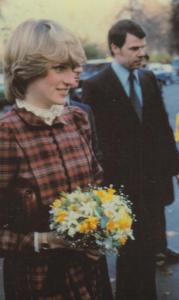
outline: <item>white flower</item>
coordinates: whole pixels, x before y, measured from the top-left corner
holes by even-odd
[[[68,231],[69,236],[73,237],[78,231],[77,228],[73,227],[70,227]]]
[[[68,217],[65,221],[65,223],[66,223],[68,227],[75,225],[78,225],[78,221],[79,219],[82,215],[77,212],[71,211],[70,211],[68,215]]]
[[[82,214],[82,215],[86,216],[90,216],[95,215],[96,203],[93,201],[89,201],[91,202],[81,203],[80,211]]]
[[[125,195],[112,194],[112,197],[107,198],[103,197],[107,189],[99,188],[102,193],[98,195],[96,193],[96,189],[92,190],[92,188],[87,192],[83,192],[79,189],[71,193],[62,194],[63,201],[61,203],[58,207],[58,202],[54,202],[54,206],[52,205],[50,210],[51,220],[50,229],[55,230],[59,235],[63,235],[71,244],[77,243],[79,247],[88,246],[88,237],[91,244],[91,236],[96,244],[103,252],[106,248],[107,251],[118,253],[119,247],[121,247],[120,239],[125,238],[129,238],[133,239],[133,231],[129,228],[120,229],[123,227],[118,226],[118,222],[127,214],[132,216],[131,207],[129,202]],[[61,219],[57,217],[61,213],[60,210],[65,211],[65,217]],[[99,220],[98,224],[93,227],[94,224],[92,222],[94,216]],[[81,233],[81,238],[76,241],[76,234]]]

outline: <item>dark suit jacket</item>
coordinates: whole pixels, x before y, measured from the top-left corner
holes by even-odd
[[[92,143],[93,150],[99,162],[101,162],[102,158],[102,154],[99,148],[99,144],[97,135],[96,128],[95,120],[93,112],[90,106],[86,104],[70,99],[70,103],[69,104],[73,106],[76,106],[80,108],[87,113],[89,121],[91,127]]]
[[[172,190],[171,177],[179,172],[179,159],[172,131],[169,125],[168,118],[163,102],[160,91],[153,73],[146,71],[140,71],[140,77],[143,99],[143,123],[140,122],[125,91],[117,77],[110,66],[94,77],[84,82],[83,87],[83,94],[82,98],[84,102],[90,104],[95,115],[97,131],[99,140],[99,145],[103,153],[103,166],[105,174],[105,184],[112,183],[117,186],[123,184],[126,188],[127,192],[132,196],[132,201],[136,202],[139,197],[150,194],[151,201],[153,204],[156,198],[161,200],[166,204],[172,200]]]
[[[101,162],[102,153],[101,152],[99,148],[99,144],[96,129],[95,120],[93,112],[90,106],[86,104],[70,99],[69,102],[70,105],[79,107],[80,108],[88,114],[89,122],[91,127],[92,139],[92,144],[93,150],[99,162]],[[103,291],[102,298],[104,300],[112,300],[113,298],[111,286],[110,284],[108,272],[106,259],[105,256],[102,256],[100,264],[101,272],[103,275],[104,284],[105,288]]]

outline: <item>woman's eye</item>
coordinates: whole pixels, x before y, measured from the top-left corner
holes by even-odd
[[[65,70],[66,68],[66,66],[64,65],[58,65],[51,67],[57,72],[61,72]]]

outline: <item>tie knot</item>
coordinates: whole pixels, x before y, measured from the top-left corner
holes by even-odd
[[[133,81],[137,78],[136,77],[133,70],[130,70],[129,75],[129,81]]]

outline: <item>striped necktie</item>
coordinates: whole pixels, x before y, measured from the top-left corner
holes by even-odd
[[[137,94],[135,90],[135,86],[134,83],[136,79],[135,74],[134,75],[133,70],[131,70],[129,74],[129,96],[132,104],[134,108],[136,113],[137,113],[138,117],[140,120],[141,122],[142,120],[142,109],[140,101]]]

